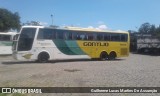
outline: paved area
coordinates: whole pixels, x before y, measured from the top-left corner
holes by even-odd
[[[113,61],[102,61],[80,60],[70,60],[52,61],[48,63],[44,63],[26,62],[22,62],[16,61],[10,56],[0,56],[0,86],[5,87],[60,87],[160,87],[160,56],[138,55],[140,54],[130,54],[130,56],[128,57],[123,58],[119,58]],[[65,94],[66,95],[69,96],[103,96],[136,96],[159,96],[160,94],[126,94],[128,93],[122,94],[100,94],[102,93],[96,94],[75,94],[71,93],[73,94]],[[64,95],[64,94],[46,94],[46,95],[51,96],[64,96]],[[27,94],[27,96],[33,96],[36,94]]]

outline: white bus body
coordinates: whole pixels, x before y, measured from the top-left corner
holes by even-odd
[[[116,57],[121,57],[128,56],[129,54],[129,33],[127,32],[108,31],[104,31],[92,29],[72,28],[64,28],[62,29],[49,27],[39,26],[23,26],[21,29],[20,34],[17,40],[18,41],[14,41],[13,46],[13,57],[18,60],[26,60],[28,61],[33,60],[37,60],[41,62],[47,62],[48,60],[67,59],[82,59],[87,58],[85,59],[96,58],[101,58],[102,60],[109,59],[113,59]]]
[[[12,49],[13,37],[18,33],[14,32],[10,32],[4,33],[6,32],[0,32],[0,55],[11,55],[12,53]]]

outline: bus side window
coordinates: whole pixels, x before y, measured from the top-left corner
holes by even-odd
[[[93,33],[86,33],[85,36],[85,40],[87,40],[92,41],[93,39]]]
[[[127,34],[121,34],[121,41],[127,41]]]
[[[56,35],[53,29],[40,29],[38,34],[37,39],[56,39]]]
[[[72,33],[70,31],[68,36],[69,40],[72,40]]]
[[[81,40],[81,38],[79,33],[76,33],[76,40]]]
[[[87,38],[87,36],[86,38],[84,33],[80,33],[82,34],[79,34],[80,40],[86,40]]]
[[[110,34],[105,33],[104,36],[104,40],[106,41],[110,41]]]
[[[43,36],[44,32],[43,33],[42,29],[39,29],[39,30],[38,34],[37,39],[44,39],[44,34]]]
[[[45,32],[45,39],[52,39],[52,35],[53,37],[51,30],[47,30],[47,32]]]
[[[103,41],[101,40],[103,40],[103,34],[99,34],[98,32],[97,36],[97,40]]]
[[[72,36],[72,40],[77,40],[77,34],[75,32],[71,32]]]
[[[88,40],[89,38],[88,34],[87,33],[83,33],[83,37],[82,40]]]
[[[55,38],[60,39],[64,39],[64,34],[63,30],[57,30],[56,33],[57,33],[57,37]]]
[[[52,39],[56,39],[56,32],[54,30],[52,33]]]
[[[64,32],[65,41],[66,40],[72,40],[72,33],[70,32]]]
[[[0,40],[3,41],[11,41],[11,36],[9,35],[0,35]]]
[[[93,33],[93,40],[97,40],[97,34],[95,33]]]
[[[76,39],[78,40],[81,40],[79,35],[78,34]]]
[[[114,34],[116,33],[112,34],[111,35],[111,41],[120,41],[120,34]]]

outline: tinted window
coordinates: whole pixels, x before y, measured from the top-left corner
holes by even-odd
[[[94,40],[94,36],[93,33],[88,33],[87,35],[88,39],[86,40]]]
[[[77,37],[78,39],[77,33],[73,32],[72,33],[72,40],[78,40]]]
[[[18,51],[26,51],[31,50],[33,42],[35,36],[36,28],[23,28],[21,32],[20,37],[18,43]]]
[[[97,40],[101,40],[99,41],[103,40],[103,34],[98,33],[97,36]]]
[[[103,32],[105,33],[94,32],[90,32],[78,31],[80,32],[69,30],[53,29],[40,29],[39,32],[38,37],[36,38],[41,39],[57,39],[72,40],[86,40],[90,41],[92,40],[107,41],[127,41],[128,37],[127,38],[127,34],[117,33],[107,33]]]
[[[111,41],[120,41],[120,34],[111,34]]]
[[[104,40],[106,41],[110,41],[110,34],[105,33],[104,36]]]
[[[75,39],[78,40],[83,40],[84,39],[84,35],[80,33],[75,33],[74,36]]]
[[[77,39],[80,40],[87,40],[87,38],[85,34],[86,33],[77,33]]]
[[[11,36],[9,35],[0,35],[0,41],[10,41]]]
[[[56,37],[57,35],[56,39],[64,39],[64,30],[56,30],[56,35],[57,33]]]
[[[127,34],[121,34],[121,41],[127,41],[128,39],[128,38]]]
[[[40,29],[38,35],[37,39],[55,39],[56,37],[56,31],[55,33],[53,29]]]
[[[72,40],[73,38],[72,37],[72,33],[67,31],[65,31],[64,34],[65,40]]]

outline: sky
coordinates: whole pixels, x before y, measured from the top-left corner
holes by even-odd
[[[115,30],[138,30],[141,24],[148,22],[151,24],[155,24],[157,27],[160,23],[160,0],[0,0],[0,8],[5,8],[11,11],[12,12],[18,12],[21,18],[21,23],[25,23],[28,21],[37,21],[46,26],[48,26],[52,24],[52,20],[51,13],[53,16],[53,24],[59,26],[73,26],[82,27],[97,28]]]

